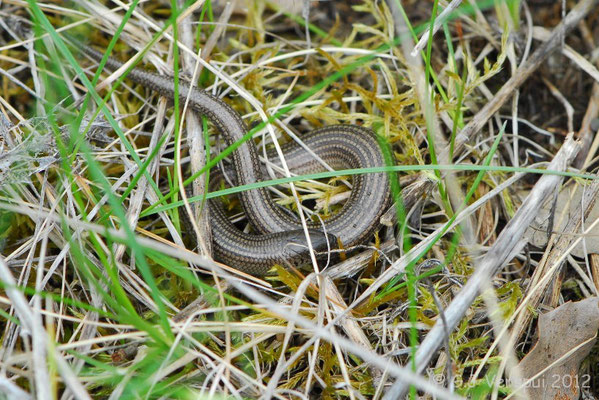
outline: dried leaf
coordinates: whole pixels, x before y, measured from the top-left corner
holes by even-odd
[[[539,339],[527,356],[520,362],[519,367],[524,381],[524,385],[531,399],[557,399],[561,400],[578,399],[580,395],[579,384],[584,383],[585,379],[579,375],[579,368],[582,361],[589,353],[595,342],[599,328],[599,297],[593,297],[575,303],[569,302],[547,313],[540,315],[538,323]],[[514,382],[516,387],[520,386],[518,382]]]

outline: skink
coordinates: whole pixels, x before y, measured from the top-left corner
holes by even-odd
[[[243,208],[257,234],[248,234],[239,230],[229,221],[219,201],[210,200],[210,214],[213,233],[213,247],[215,259],[246,273],[256,276],[264,275],[274,264],[290,263],[296,265],[310,260],[305,235],[298,218],[275,203],[265,188],[244,191],[239,194]],[[320,223],[309,222],[309,233],[314,249],[319,252],[326,252],[327,248],[336,247],[336,238],[347,248],[363,243],[376,231],[381,216],[390,204],[390,189],[389,178],[383,172],[354,176],[351,194],[342,209],[324,221],[324,230]],[[361,126],[347,124],[330,126],[315,130],[301,137],[304,144],[335,169],[385,166],[385,161],[374,132]],[[194,110],[208,118],[221,134],[228,146],[239,140],[247,133],[247,128],[238,113],[222,100],[200,89],[190,87],[187,83],[181,82],[178,89],[179,97],[183,103],[189,96],[189,104]],[[253,141],[249,140],[239,146],[231,155],[237,184],[244,185],[264,180],[257,149]],[[324,171],[323,167],[315,158],[294,142],[283,145],[286,162],[293,172],[303,174]],[[135,67],[128,73],[128,78],[172,100],[176,96],[173,79]],[[98,61],[104,56],[101,52],[75,41],[81,51]],[[117,70],[123,63],[110,57],[105,66],[111,70]]]

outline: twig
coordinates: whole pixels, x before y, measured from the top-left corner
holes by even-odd
[[[456,135],[454,156],[458,155],[465,150],[467,144],[471,139],[499,109],[513,94],[515,89],[521,86],[526,80],[549,56],[554,50],[561,46],[563,36],[573,28],[584,18],[597,2],[597,0],[581,0],[568,14],[565,18],[552,32],[550,36],[531,56],[527,61],[520,66],[517,71],[496,94],[494,98],[485,105],[461,131]],[[449,154],[449,148],[444,150]]]
[[[4,376],[0,376],[0,393],[4,395],[7,399],[20,400],[30,400],[31,396],[26,392],[24,391],[18,386]]]
[[[205,166],[207,160],[206,147],[200,117],[194,112],[190,110],[184,114],[187,122],[187,138],[189,146],[191,165],[191,172],[195,173]],[[192,214],[189,205],[185,205],[196,234],[198,249],[205,255],[211,255],[211,233],[209,221],[209,207],[202,203],[196,203]],[[223,33],[233,10],[235,2],[228,2],[222,13],[218,24],[201,51],[201,58],[207,61],[218,40]],[[199,56],[195,58],[188,53],[182,51],[182,68],[188,75],[192,76],[192,84],[202,71],[202,66],[196,61]],[[186,18],[180,23],[181,37],[181,42],[189,48],[193,48],[194,40],[191,27],[191,18]],[[205,193],[206,185],[206,175],[201,175],[193,182],[193,190],[194,196],[200,196]],[[183,1],[179,0],[180,6],[183,6]],[[189,106],[186,100],[185,109]],[[184,199],[186,194],[182,193]]]
[[[526,244],[522,237],[526,229],[533,220],[548,196],[555,191],[563,178],[555,175],[544,175],[539,180],[522,205],[500,234],[492,248],[486,254],[464,287],[447,308],[445,314],[449,330],[452,331],[463,317],[478,294],[482,283],[490,280],[497,271],[515,254]],[[445,327],[439,319],[420,346],[415,356],[415,364],[418,372],[422,372],[443,341]],[[567,167],[579,149],[579,144],[572,139],[571,133],[547,169],[561,171]],[[405,382],[397,381],[384,397],[388,399],[401,398],[409,388]]]
[[[303,316],[288,313],[286,309],[255,289],[238,281],[231,280],[232,285],[246,296],[262,304],[273,312],[282,316],[299,326],[310,331],[316,337],[337,344],[341,348],[352,353],[382,370],[397,378],[404,380],[416,385],[431,394],[441,398],[446,398],[457,399],[461,398],[432,383],[421,377],[416,375],[408,368],[402,367],[391,361],[367,349],[355,345],[354,342],[342,336],[327,328],[315,324]]]
[[[547,287],[554,280],[550,278],[562,269],[559,267],[553,268],[556,263],[562,264],[566,250],[569,248],[573,240],[577,238],[580,231],[580,226],[586,218],[593,207],[599,191],[599,185],[596,181],[589,186],[579,190],[584,190],[582,197],[573,211],[565,216],[569,219],[563,229],[559,228],[553,230],[560,232],[559,238],[554,234],[550,240],[548,246],[555,240],[553,248],[535,270],[531,279],[530,288],[535,288],[534,292],[527,303],[529,309],[536,309]],[[522,334],[532,317],[531,313],[524,311],[517,320],[513,329],[514,343]],[[535,287],[542,279],[546,279],[545,284],[539,287]]]

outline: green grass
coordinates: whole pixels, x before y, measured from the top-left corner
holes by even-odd
[[[61,161],[44,173],[32,174],[29,185],[39,192],[39,204],[30,203],[25,183],[17,182],[0,194],[0,228],[9,233],[0,237],[3,252],[13,253],[35,233],[37,223],[17,213],[18,206],[38,207],[45,214],[52,208],[60,217],[51,239],[49,255],[56,256],[66,246],[69,251],[47,287],[37,290],[35,273],[18,286],[29,299],[38,298],[76,320],[60,321],[60,328],[48,326],[54,344],[68,361],[82,360],[77,376],[93,397],[107,398],[113,390],[121,390],[120,398],[197,398],[213,386],[225,398],[233,398],[232,391],[247,388],[242,397],[248,398],[264,392],[280,362],[295,358],[275,387],[282,393],[323,382],[322,398],[350,398],[349,384],[364,397],[372,397],[377,389],[372,371],[357,356],[333,343],[317,339],[282,316],[236,292],[224,293],[211,278],[188,265],[190,258],[206,268],[210,264],[172,244],[165,218],[180,232],[177,209],[181,207],[179,178],[183,142],[179,98],[175,96],[170,132],[163,132],[154,148],[146,150],[147,139],[126,130],[144,116],[131,115],[121,121],[115,115],[142,108],[143,104],[126,90],[127,73],[158,47],[167,32],[178,38],[177,19],[194,3],[172,1],[169,8],[134,1],[119,14],[120,21],[109,38],[87,23],[72,32],[118,58],[124,53],[119,45],[128,28],[145,23],[134,11],[146,6],[148,18],[161,21],[131,66],[101,96],[96,89],[107,59],[101,61],[90,80],[79,56],[63,40],[57,29],[83,17],[50,10],[38,1],[29,0],[23,10],[31,14],[39,72],[44,89],[43,115],[35,115],[35,107],[28,108],[29,116],[47,118]],[[508,33],[504,32],[499,50],[481,68],[474,65],[472,54],[464,51],[465,38],[456,34],[455,23],[475,14],[468,3],[459,8],[430,40],[420,56],[425,74],[427,104],[421,105],[402,63],[401,39],[388,37],[389,14],[383,2],[363,1],[357,15],[374,22],[373,26],[357,23],[351,35],[336,37],[315,22],[308,25],[316,52],[306,59],[300,56],[267,65],[245,75],[236,82],[263,103],[264,109],[279,108],[266,119],[249,119],[250,131],[239,141],[217,153],[215,132],[204,118],[207,165],[182,182],[184,187],[210,170],[269,124],[276,125],[292,113],[312,125],[359,120],[377,133],[386,156],[387,166],[294,176],[226,188],[186,199],[196,203],[257,188],[297,183],[307,198],[326,200],[343,191],[334,185],[344,177],[380,172],[389,173],[397,206],[396,234],[403,238],[401,254],[409,251],[421,235],[409,226],[408,211],[401,206],[402,190],[398,177],[429,170],[434,176],[437,197],[428,200],[424,213],[435,215],[424,223],[423,235],[441,226],[441,232],[409,266],[404,275],[396,276],[352,312],[376,354],[390,354],[403,345],[414,353],[423,334],[422,325],[429,325],[439,311],[431,293],[419,282],[434,277],[439,268],[418,276],[413,268],[423,260],[444,253],[443,265],[464,276],[471,266],[459,231],[448,230],[477,196],[482,183],[489,187],[515,173],[552,174],[584,180],[595,180],[597,175],[495,164],[506,127],[505,123],[488,145],[472,150],[469,161],[446,165],[438,160],[440,149],[435,137],[435,115],[447,111],[454,127],[448,132],[451,162],[456,135],[474,111],[467,107],[480,102],[477,92],[482,84],[497,82],[501,76]],[[244,21],[249,29],[230,27],[229,36],[212,55],[213,69],[205,68],[198,80],[205,88],[218,81],[217,67],[230,76],[246,65],[294,51],[294,47],[266,41],[260,36],[261,23],[276,13],[277,4],[269,3],[249,11]],[[319,282],[306,286],[295,272],[278,268],[264,280],[262,288],[278,299],[303,293],[297,309],[290,311],[326,326],[337,317]],[[466,377],[469,369],[484,357],[491,344],[479,336],[481,329],[463,323],[449,338],[454,369]],[[128,166],[114,162],[108,150],[99,149],[86,139],[95,128],[91,121],[101,114],[117,137]],[[361,278],[336,283],[348,304],[378,279],[375,273],[383,265],[373,259]],[[473,384],[460,378],[457,391],[480,399],[492,392],[498,356],[489,360],[490,370]],[[376,314],[405,301],[410,307],[397,315],[409,320],[411,327],[395,336],[384,329]],[[499,15],[505,26],[519,27],[519,2],[479,1],[478,8]],[[204,296],[206,311],[185,329],[172,323],[173,314],[199,296]],[[414,23],[410,11],[400,8],[412,40],[433,27],[442,6],[435,0],[429,4],[430,19]],[[218,19],[209,0],[199,14],[196,45],[201,47]],[[145,180],[157,201],[143,201],[133,227],[129,221],[135,187]],[[507,282],[496,289],[507,314],[512,313],[522,294]],[[69,87],[55,77],[74,76],[85,88],[85,96],[75,108]],[[21,323],[17,316],[0,308],[4,344]],[[446,173],[451,173],[465,195],[456,210],[447,191]],[[274,22],[303,29],[304,18],[283,11]],[[159,175],[150,168],[173,142],[173,164],[161,167]],[[179,46],[173,43],[171,64],[177,94],[179,82]],[[113,351],[135,346],[138,356],[116,363]],[[88,326],[95,328],[93,345],[73,347]],[[243,114],[251,113],[246,101],[232,93],[227,101]],[[51,379],[57,398],[67,385],[53,366]],[[367,82],[378,80],[393,96],[383,99]],[[367,56],[346,55],[344,47],[372,50]],[[340,99],[352,95],[360,98],[357,112]],[[15,382],[29,391],[33,382],[25,373]],[[13,349],[26,353],[31,350],[25,339],[18,339]],[[339,46],[339,54],[318,52],[323,45]],[[172,253],[157,247],[159,240],[168,241]],[[322,100],[320,106],[305,108],[304,101]],[[281,95],[295,78],[290,98]],[[229,55],[239,52],[240,57],[227,65]],[[240,210],[235,200],[230,200],[231,210]],[[420,132],[426,137],[426,143],[416,141]],[[445,293],[446,287],[439,281],[434,285]],[[285,192],[277,200],[290,203]],[[319,179],[324,190],[310,183]],[[100,230],[90,230],[82,223],[89,223]],[[30,247],[30,258],[36,254],[36,246]],[[298,71],[295,66],[305,61],[306,65]],[[129,172],[123,184],[115,183]],[[285,331],[289,340],[280,342]]]

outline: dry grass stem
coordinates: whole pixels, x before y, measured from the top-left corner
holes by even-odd
[[[599,137],[599,9],[597,0],[547,3],[530,1],[388,0],[309,1],[305,0],[163,1],[9,0],[0,3],[0,398],[22,399],[247,398],[268,399],[336,399],[459,398],[526,399],[532,392],[522,387],[566,364],[579,377],[571,392],[593,399],[599,395],[598,345],[588,336],[577,342],[561,341],[553,362],[523,371],[547,336],[547,318],[575,304],[595,304],[599,290],[597,181]],[[239,192],[262,188],[285,213],[296,216],[307,236],[309,225],[336,234],[330,223],[366,187],[372,197],[384,190],[363,185],[363,176],[389,180],[392,194],[384,210],[362,203],[350,222],[361,222],[367,210],[380,212],[369,237],[359,243],[332,243],[331,251],[317,254],[301,239],[305,264],[281,260],[264,275],[254,276],[242,271],[245,256],[227,266],[216,238],[223,237],[212,206],[222,209],[234,229],[254,236],[266,228],[253,225],[252,207]],[[174,79],[221,99],[244,120],[266,182],[250,183],[236,175],[235,147],[212,115],[199,113],[198,96],[183,96]],[[329,142],[315,143],[309,132],[327,126],[352,124],[373,131],[385,164],[367,170],[354,168],[353,152],[338,151],[356,136],[338,136]],[[174,86],[157,93],[135,78],[129,67],[152,70]],[[293,168],[299,155],[316,160],[309,168]],[[125,63],[120,69],[101,60],[104,53]],[[584,191],[565,202],[571,187]],[[585,325],[584,315],[572,315],[577,324]],[[296,243],[278,244],[286,251]]]

